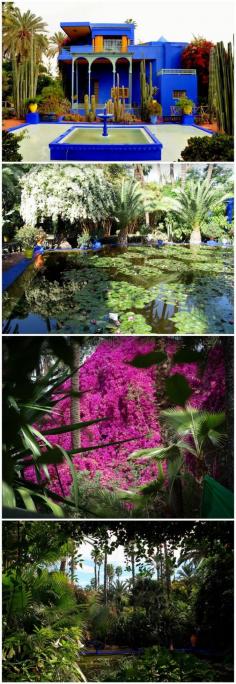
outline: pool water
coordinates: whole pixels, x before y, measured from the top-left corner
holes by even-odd
[[[104,333],[163,334],[186,333],[192,334],[211,333],[233,333],[233,250],[200,246],[166,246],[162,248],[130,246],[126,248],[105,248],[98,252],[52,252],[47,254],[39,271],[33,263],[3,296],[4,333],[86,333],[97,334]]]
[[[154,144],[151,138],[141,129],[117,128],[108,127],[108,136],[102,136],[102,127],[96,128],[91,127],[89,128],[80,128],[74,131],[63,139],[60,143],[73,144],[103,144],[131,144],[135,145],[144,144]]]
[[[25,134],[19,145],[19,150],[22,156],[23,162],[37,162],[50,161],[50,154],[49,143],[53,142],[56,138],[70,129],[72,124],[41,123],[37,125],[29,125],[15,129],[14,134],[17,135]],[[189,138],[195,136],[201,137],[209,134],[192,126],[184,126],[177,124],[162,124],[160,125],[151,125],[147,127],[163,145],[162,154],[162,161],[170,162],[177,161],[181,158],[181,152],[186,146]],[[127,127],[127,133],[130,134],[132,130]],[[91,135],[93,130],[93,126],[91,126]]]

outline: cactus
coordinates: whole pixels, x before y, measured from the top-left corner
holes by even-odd
[[[119,74],[117,74],[117,86],[114,90],[114,117],[116,122],[119,122],[124,120],[125,112],[125,99],[121,100],[119,97]],[[124,94],[124,89],[123,91],[123,96]]]
[[[84,103],[85,115],[87,119],[89,115],[89,98],[87,94],[85,95],[84,96]]]
[[[91,110],[94,116],[95,119],[96,117],[96,101],[94,93],[91,97]]]
[[[96,104],[95,95],[92,95],[91,98],[91,109],[90,107],[89,98],[87,94],[84,97],[84,105],[86,120],[90,122],[91,122],[95,121],[96,117]]]
[[[234,127],[234,64],[232,46],[229,42],[227,51],[225,48],[223,42],[218,42],[211,52],[209,68],[209,84],[208,97],[209,113],[211,117],[214,111],[216,118],[219,130],[229,135],[233,135]]]
[[[153,88],[152,77],[152,64],[150,61],[149,74],[149,83],[147,82],[146,77],[146,64],[145,60],[142,60],[140,66],[140,79],[141,101],[141,118],[145,121],[149,120],[149,109],[153,98],[153,94],[157,92],[157,88]]]
[[[107,112],[110,114],[114,115],[114,101],[113,103],[112,99],[109,99],[107,103],[106,104],[107,108]]]

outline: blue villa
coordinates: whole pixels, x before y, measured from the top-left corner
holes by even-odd
[[[119,74],[119,85],[125,88],[126,109],[130,111],[140,106],[140,62],[145,59],[147,80],[149,76],[150,62],[152,65],[152,78],[153,86],[158,88],[156,99],[160,102],[164,119],[168,120],[171,116],[177,99],[185,95],[197,104],[197,76],[195,70],[181,69],[181,54],[188,43],[172,42],[167,42],[163,36],[156,41],[135,45],[134,30],[134,24],[130,23],[114,24],[104,24],[84,22],[64,22],[59,24],[65,33],[65,43],[61,50],[58,58],[66,96],[71,100],[73,112],[83,112],[85,95],[95,95],[97,107],[102,107],[112,96],[112,88],[117,86],[117,74]]]

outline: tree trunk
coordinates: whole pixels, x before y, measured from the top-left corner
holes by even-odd
[[[225,367],[226,397],[226,411],[227,433],[227,438],[226,461],[225,484],[229,489],[233,490],[234,476],[234,339],[230,336],[222,336],[221,341],[223,348]]]
[[[207,172],[207,179],[208,183],[210,183],[212,178],[213,169],[213,165],[212,163],[208,165]]]
[[[66,567],[66,557],[65,557],[61,559],[60,566],[60,572],[61,572],[65,573]]]
[[[132,550],[131,555],[131,559],[132,575],[132,582],[134,588],[135,580],[135,554]]]
[[[188,164],[184,163],[182,164],[181,165],[181,184],[183,188],[185,187],[186,179],[187,169],[187,165]]]
[[[190,237],[190,244],[200,244],[201,242],[201,237],[200,226],[195,226],[192,231]]]
[[[162,169],[161,164],[157,164],[157,167],[159,179],[159,185],[162,185],[163,183]]]
[[[95,586],[95,590],[97,590],[98,583],[97,582],[97,564],[95,559],[94,562],[94,572]]]
[[[71,387],[72,391],[77,392],[79,391],[80,375],[80,369],[79,371],[80,363],[80,344],[72,338],[73,360],[73,374],[71,380]],[[76,396],[71,396],[71,422],[72,424],[80,422],[80,399]],[[72,431],[72,449],[79,449],[81,445],[81,436],[79,430]]]
[[[105,551],[104,558],[104,604],[107,605],[107,551]]]
[[[175,181],[174,170],[174,165],[172,162],[170,165],[170,179],[172,186],[174,182]]]
[[[164,547],[165,567],[165,576],[166,588],[167,604],[169,608],[170,596],[170,590],[171,588],[170,583],[170,579],[169,562],[168,555],[167,542],[164,542]]]
[[[128,240],[128,226],[125,226],[120,230],[118,238],[119,244],[122,246],[127,246]]]
[[[98,588],[99,590],[100,582],[100,563],[98,566],[98,570],[97,581]]]

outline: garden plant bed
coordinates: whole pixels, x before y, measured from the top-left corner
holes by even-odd
[[[3,302],[4,331],[14,333],[36,333],[44,332],[55,333],[166,333],[233,333],[233,265],[232,250],[216,247],[175,245],[161,248],[149,247],[105,248],[98,252],[66,253],[47,253],[43,259],[39,270],[32,264],[4,295]],[[111,313],[116,315],[116,320],[109,317]]]

